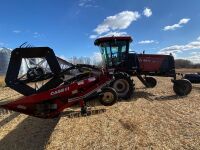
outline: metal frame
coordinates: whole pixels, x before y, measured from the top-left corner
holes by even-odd
[[[25,48],[17,48],[12,51],[10,60],[9,65],[6,76],[5,81],[7,85],[16,91],[22,94],[27,96],[32,94],[44,91],[48,89],[54,88],[61,84],[63,81],[58,78],[57,77],[61,71],[61,69],[53,50],[48,47],[27,47]],[[21,63],[23,58],[45,58],[48,64],[53,75],[53,78],[50,80],[44,85],[39,89],[37,90],[27,85],[26,82],[24,82],[19,79],[18,78],[19,71],[21,66]]]
[[[68,85],[59,86],[59,87],[45,91],[40,93],[27,96],[20,98],[13,102],[11,102],[7,104],[1,105],[2,108],[19,112],[29,115],[41,118],[52,118],[58,116],[65,108],[70,107],[75,104],[79,103],[80,107],[84,109],[86,101],[91,95],[98,95],[105,86],[109,85],[112,80],[107,76],[102,74],[101,76],[97,77],[93,76],[76,82],[74,82]]]

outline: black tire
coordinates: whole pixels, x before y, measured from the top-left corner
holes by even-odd
[[[183,79],[179,80],[175,80],[174,82],[173,89],[175,93],[179,96],[185,96],[189,94],[192,90],[192,85],[190,81],[186,79]]]
[[[157,84],[157,80],[155,78],[151,77],[146,77],[145,79],[147,83],[149,88],[154,88]]]
[[[112,88],[110,87],[105,87],[107,88],[103,88],[101,93],[100,94],[100,103],[105,106],[110,106],[117,102],[118,98],[117,92]]]
[[[125,99],[129,99],[133,94],[135,89],[135,85],[132,79],[131,80],[131,76],[126,73],[122,72],[120,72],[115,74],[114,73],[115,80],[111,83],[111,87],[113,87],[116,91],[118,95],[119,98]]]

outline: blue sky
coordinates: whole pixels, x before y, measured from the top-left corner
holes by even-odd
[[[4,47],[13,48],[17,47],[23,43],[27,42],[34,46],[48,46],[54,49],[55,53],[59,56],[63,56],[67,58],[74,56],[87,56],[94,57],[98,49],[93,43],[96,37],[108,35],[123,35],[127,34],[132,36],[134,40],[130,48],[139,53],[144,50],[148,53],[163,53],[161,54],[172,53],[177,58],[185,58],[193,61],[194,62],[200,62],[200,0],[166,0],[168,1],[160,0],[95,0],[0,0],[0,47]]]

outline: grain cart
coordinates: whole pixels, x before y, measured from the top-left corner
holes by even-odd
[[[175,63],[174,59],[172,55],[168,55],[146,54],[137,54],[129,49],[131,41],[132,43],[132,39],[130,36],[116,37],[105,37],[99,38],[95,40],[94,44],[100,47],[100,49],[103,59],[103,61],[107,70],[112,70],[116,80],[111,83],[111,87],[113,87],[121,98],[129,98],[133,93],[135,84],[134,83],[130,76],[137,76],[138,78],[146,87],[151,88],[155,87],[157,83],[156,79],[152,76],[171,77],[173,84],[173,89],[176,94],[180,96],[184,96],[189,94],[192,89],[191,83],[185,79],[177,80],[176,75],[175,67]]]
[[[10,61],[5,80],[7,86],[11,88],[24,96],[21,97],[13,101],[4,103],[0,102],[0,107],[6,109],[23,113],[29,115],[42,118],[52,118],[57,116],[66,108],[76,104],[80,105],[82,114],[87,114],[86,102],[93,97],[98,97],[101,103],[106,106],[110,106],[116,102],[118,97],[116,91],[112,88],[108,87],[113,80],[113,75],[111,75],[105,70],[103,70],[91,65],[83,65],[85,64],[74,65],[66,61],[65,63],[67,67],[61,68],[57,58],[54,53],[53,50],[47,47],[27,47],[23,48],[17,48],[12,51]],[[28,69],[25,72],[25,74],[21,74],[19,71],[25,67],[21,65],[23,61],[27,62]]]

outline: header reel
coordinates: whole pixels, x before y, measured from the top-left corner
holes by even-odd
[[[55,117],[61,113],[65,108],[70,107],[78,103],[81,107],[81,113],[83,114],[87,113],[86,107],[85,103],[89,100],[94,97],[98,97],[102,105],[108,106],[113,105],[117,101],[118,97],[116,91],[112,88],[108,87],[113,80],[113,76],[109,75],[109,73],[105,72],[101,69],[91,65],[86,65],[82,64],[74,65],[60,58],[56,57],[52,49],[45,47],[28,47],[24,48],[17,48],[12,51],[11,57],[5,81],[8,86],[16,91],[20,93],[25,96],[6,104],[0,105],[3,108],[23,113],[29,115],[42,118],[50,118]],[[39,86],[37,85],[42,82]]]
[[[60,66],[58,62],[52,49],[51,49],[47,47],[32,47],[30,48],[17,48],[12,51],[9,66],[7,72],[5,81],[7,85],[8,86],[20,93],[26,96],[40,92],[56,87],[62,83],[62,80],[58,77],[61,70]],[[43,82],[41,81],[46,81],[46,83],[40,87],[35,83],[39,82]],[[36,86],[34,87],[29,84],[30,83],[31,83],[34,82]],[[24,63],[25,61],[26,66],[25,68]]]

